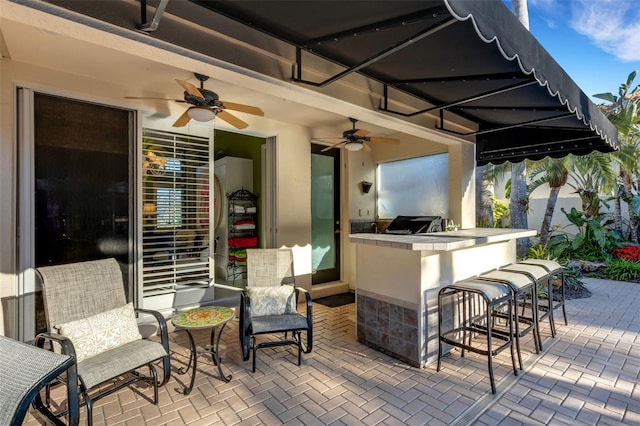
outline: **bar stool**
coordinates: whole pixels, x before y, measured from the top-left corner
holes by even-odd
[[[526,274],[531,280],[535,281],[536,290],[547,287],[546,288],[547,294],[552,294],[553,290],[552,275],[544,268],[542,266],[522,263],[514,263],[500,268],[500,270]],[[553,309],[549,309],[547,305],[541,304],[538,292],[536,291],[536,296],[535,300],[537,304],[536,308],[538,325],[546,318],[548,317],[550,326],[551,334],[555,339],[555,320],[553,314]]]
[[[546,269],[552,278],[551,281],[553,285],[553,277],[559,277],[560,283],[560,295],[559,300],[555,300],[555,293],[548,293],[548,301],[550,309],[554,310],[562,307],[562,311],[565,325],[568,325],[565,303],[565,279],[564,268],[558,263],[556,261],[543,259],[525,259],[519,262],[525,264],[538,265]],[[553,290],[553,286],[552,284],[551,290]]]
[[[536,355],[541,349],[541,339],[539,333],[536,308],[537,304],[536,299],[536,289],[535,281],[531,280],[528,276],[520,273],[497,270],[484,273],[477,277],[478,279],[506,284],[510,288],[512,297],[514,321],[516,350],[518,356],[519,366],[522,371],[523,367],[520,343],[520,338],[531,332],[533,333],[534,347]],[[518,305],[527,305],[526,298],[530,292],[533,299],[531,303],[532,313],[530,317],[518,314]],[[527,324],[523,329],[520,324]]]
[[[444,287],[438,293],[438,330],[439,338],[437,371],[440,371],[443,352],[443,342],[462,349],[462,357],[466,350],[487,356],[488,364],[488,369],[492,393],[496,394],[496,389],[493,371],[493,357],[505,349],[510,347],[514,375],[517,376],[513,340],[514,333],[512,320],[514,308],[511,290],[507,285],[474,279],[466,279]],[[506,307],[507,331],[497,328],[496,323],[496,317]],[[486,344],[472,344],[472,339],[479,335],[486,336]],[[449,298],[453,298],[454,308],[445,311],[445,305],[444,301]],[[450,313],[449,321],[446,321],[447,330],[445,330],[445,316]],[[504,342],[494,346],[494,338]]]

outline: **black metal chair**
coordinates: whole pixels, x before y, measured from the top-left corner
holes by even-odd
[[[295,286],[295,278],[293,266],[293,253],[291,249],[247,249],[247,286],[241,294],[239,336],[243,360],[248,361],[251,351],[253,355],[252,372],[256,370],[256,351],[261,348],[292,345],[298,348],[298,365],[301,365],[301,353],[311,353],[313,337],[312,314],[312,302],[310,294],[306,290]],[[305,296],[306,311],[304,315],[296,311],[299,295]],[[258,336],[273,334],[285,335],[282,339],[258,341]],[[306,333],[306,342],[302,341],[302,333]]]
[[[43,296],[48,332],[38,335],[37,343],[43,344],[47,339],[63,340],[62,352],[73,357],[77,368],[78,385],[74,387],[82,397],[82,404],[87,406],[88,424],[92,425],[92,412],[93,402],[135,382],[142,381],[153,386],[153,403],[158,403],[158,386],[164,385],[170,379],[170,364],[167,326],[164,318],[159,312],[135,308],[126,302],[122,272],[115,258],[100,260],[37,268],[42,281]],[[157,323],[160,342],[144,339],[140,335],[134,313],[151,315]],[[154,365],[161,362],[163,367],[163,378],[159,380]],[[113,382],[113,386],[101,391],[91,392],[107,382]],[[149,368],[149,376],[137,370],[143,367]]]
[[[76,387],[77,378],[75,364],[73,356],[60,354],[22,343],[0,335],[0,401],[0,425],[18,426],[22,424],[30,406],[31,405],[52,423],[58,425],[64,424],[59,417],[50,410],[42,400],[40,393],[41,390],[64,373],[64,379],[60,378],[67,386],[67,409],[64,413],[67,418],[67,425],[77,425],[79,420],[79,408]]]

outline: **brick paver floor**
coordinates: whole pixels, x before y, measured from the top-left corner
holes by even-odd
[[[335,308],[314,304],[314,348],[311,354],[303,355],[302,367],[296,365],[297,357],[292,348],[283,347],[258,350],[257,372],[251,373],[251,361],[242,363],[237,340],[237,319],[225,329],[221,347],[224,371],[234,374],[229,384],[216,378],[217,371],[208,357],[200,356],[194,389],[187,397],[179,391],[189,377],[177,374],[177,369],[186,365],[188,349],[186,333],[171,332],[171,344],[173,377],[161,390],[158,406],[148,403],[151,388],[124,389],[94,403],[94,425],[257,425],[261,424],[338,425],[446,425],[450,424],[505,425],[569,424],[573,425],[616,424],[640,424],[640,389],[637,384],[640,371],[640,350],[636,344],[640,323],[640,285],[590,279],[586,283],[594,296],[568,302],[569,326],[557,321],[558,337],[551,339],[547,322],[541,326],[545,350],[539,355],[533,354],[529,335],[522,342],[525,370],[514,378],[508,351],[501,352],[494,367],[499,393],[491,395],[486,369],[486,358],[470,354],[461,359],[458,351],[445,358],[440,373],[433,364],[421,370],[407,365],[357,342],[355,335],[355,310],[353,304]],[[201,344],[208,340],[208,331],[193,333]],[[30,426],[42,423],[30,413],[25,424]],[[81,422],[86,423],[86,412],[83,407]]]

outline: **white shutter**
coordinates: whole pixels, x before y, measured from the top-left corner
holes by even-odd
[[[176,292],[176,285],[209,285],[209,139],[148,129],[143,129],[142,160],[143,264],[142,274],[143,288],[143,296],[152,296]]]

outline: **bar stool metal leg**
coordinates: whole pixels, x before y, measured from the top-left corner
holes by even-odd
[[[544,259],[524,259],[518,263],[521,263],[541,266],[546,269],[551,276],[551,288],[553,292],[553,277],[558,277],[560,281],[560,296],[557,302],[552,294],[549,295],[549,300],[553,305],[553,309],[562,308],[562,311],[565,325],[568,325],[565,302],[566,301],[565,278],[564,268],[556,261]]]
[[[493,357],[509,346],[514,376],[518,374],[516,365],[513,340],[515,334],[513,328],[514,308],[510,289],[504,284],[478,280],[463,280],[451,285],[443,287],[439,292],[438,299],[438,352],[437,371],[440,371],[443,354],[443,343],[462,349],[462,353],[468,351],[487,356],[487,364],[492,392],[496,393],[493,364]],[[506,319],[508,327],[507,331],[500,330],[494,327],[498,311],[506,307],[507,311],[502,317]],[[486,339],[486,347],[472,344],[472,340],[479,335],[484,335]],[[457,306],[445,311],[444,299],[450,300]],[[450,323],[445,331],[444,316],[450,312]],[[504,342],[496,346],[494,339]]]
[[[535,308],[536,316],[538,320],[538,326],[545,318],[549,318],[551,336],[555,337],[556,331],[552,303],[553,292],[552,283],[552,277],[545,268],[538,265],[515,263],[500,268],[500,270],[524,274],[528,276],[534,283],[536,287],[534,293],[535,298],[532,298],[532,309]],[[547,305],[541,303],[539,298],[538,289],[542,288],[546,285],[547,299]],[[540,334],[538,328],[538,336]]]
[[[514,306],[513,312],[514,318],[514,331],[516,350],[518,357],[520,369],[523,370],[523,365],[521,351],[520,338],[532,331],[533,337],[535,354],[539,353],[541,346],[537,316],[535,309],[535,299],[533,299],[531,317],[518,314],[518,305],[521,303],[526,303],[526,297],[529,292],[533,292],[532,297],[535,298],[535,282],[525,275],[513,272],[499,270],[495,270],[480,275],[476,279],[505,284],[510,288]],[[522,324],[526,324],[526,327],[522,328]]]

